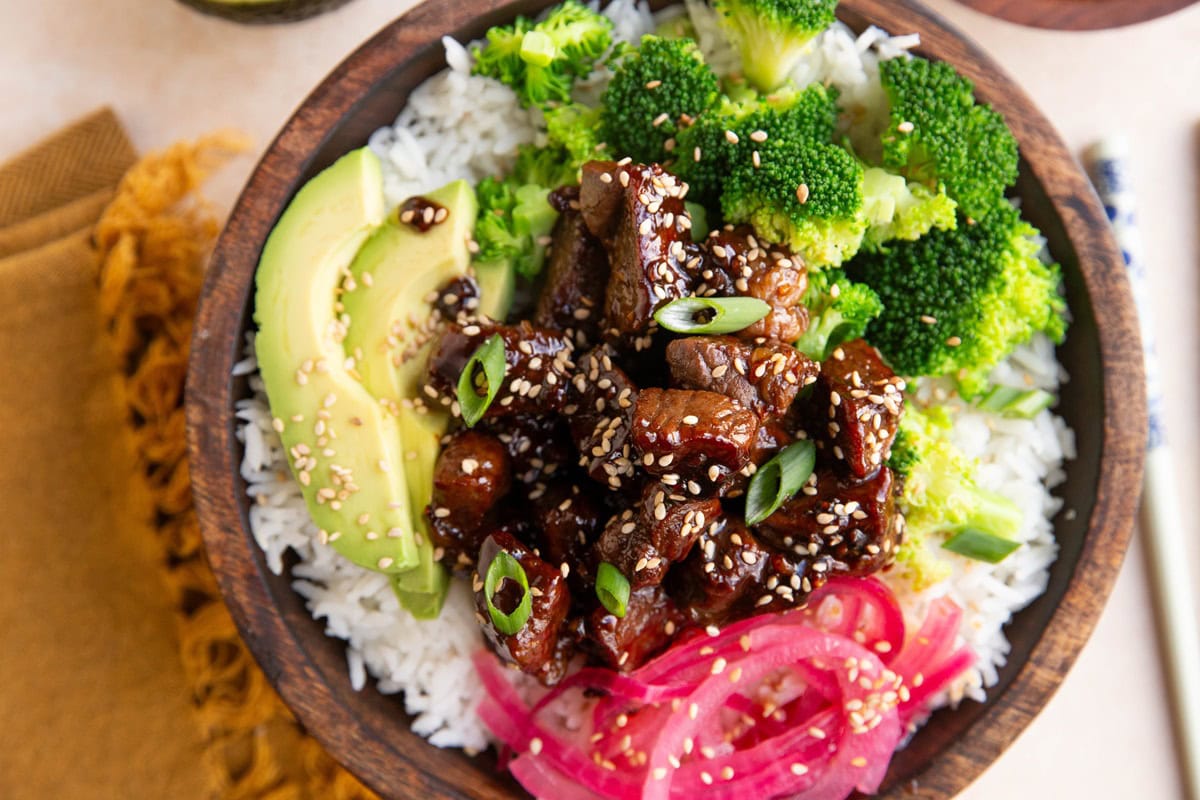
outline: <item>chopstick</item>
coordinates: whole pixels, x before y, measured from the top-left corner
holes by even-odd
[[[1146,465],[1140,511],[1140,525],[1151,571],[1151,582],[1157,607],[1160,646],[1170,688],[1181,772],[1187,797],[1200,800],[1200,624],[1195,617],[1195,595],[1187,569],[1185,530],[1191,530],[1181,514],[1174,471],[1162,413],[1162,394],[1140,232],[1137,226],[1136,203],[1129,175],[1129,146],[1122,138],[1110,138],[1096,143],[1084,153],[1092,180],[1104,204],[1125,259],[1139,315],[1146,367],[1149,422]]]

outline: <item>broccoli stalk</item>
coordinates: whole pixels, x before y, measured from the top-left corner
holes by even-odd
[[[908,376],[950,376],[956,378],[963,396],[972,397],[987,387],[988,373],[1018,345],[1040,331],[1060,342],[1065,332],[1065,302],[1059,293],[1060,275],[1058,266],[1040,261],[1038,231],[1020,218],[1016,209],[1004,201],[983,220],[973,223],[961,220],[955,230],[933,230],[915,242],[898,241],[877,252],[863,252],[846,266],[848,276],[873,288],[884,305],[883,313],[870,324],[865,336],[878,348],[898,373]]]
[[[782,85],[803,56],[810,41],[818,34],[834,22],[837,0],[715,0],[714,4],[723,28],[740,52],[744,74],[760,91],[769,92]]]
[[[665,162],[673,149],[676,135],[692,121],[716,104],[720,96],[719,80],[705,62],[695,42],[690,39],[666,39],[649,35],[644,37],[638,48],[628,50],[615,61],[613,77],[602,95],[601,134],[613,158],[630,157],[642,163]]]
[[[883,135],[883,164],[936,192],[941,185],[967,216],[979,220],[995,208],[1017,176],[1018,150],[1016,142],[1002,117],[988,106],[976,103],[972,81],[958,74],[950,64],[915,57],[886,60],[880,66],[882,84],[890,103],[889,125]]]
[[[887,465],[905,478],[901,503],[906,519],[905,536],[897,556],[897,562],[908,569],[918,590],[945,577],[949,568],[928,545],[941,540],[943,547],[963,532],[1008,544],[1007,553],[1014,549],[1023,518],[1021,509],[1008,498],[980,487],[973,476],[978,464],[965,456],[949,440],[951,421],[943,408],[935,407],[924,411],[908,403]]]
[[[474,61],[473,73],[496,79],[513,89],[523,106],[545,106],[569,101],[574,81],[589,74],[597,61],[612,45],[612,21],[575,0],[566,0],[538,23],[519,16],[513,25],[492,27],[486,34],[487,44],[473,48]]]
[[[956,205],[943,190],[932,192],[923,185],[906,181],[904,177],[892,174],[878,167],[870,167],[865,170],[863,215],[869,225],[863,246],[874,249],[891,240],[915,241],[933,229],[946,230],[956,227]]]
[[[883,310],[877,295],[867,286],[850,282],[839,270],[811,272],[803,301],[809,312],[809,324],[804,334],[795,343],[795,347],[811,359],[818,362],[826,360],[837,346],[847,341],[862,337],[870,321]]]

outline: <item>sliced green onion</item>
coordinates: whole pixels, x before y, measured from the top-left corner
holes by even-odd
[[[678,299],[663,306],[654,314],[654,318],[662,328],[677,333],[700,334],[722,334],[740,331],[766,317],[771,312],[771,305],[759,299],[748,297],[707,298],[691,297]]]
[[[796,494],[813,473],[816,450],[812,440],[800,440],[786,447],[769,461],[757,469],[750,481],[746,494],[746,505],[745,520],[748,525],[756,525],[771,515],[787,500]]]
[[[500,550],[493,558],[487,569],[484,587],[486,604],[493,624],[500,633],[507,635],[514,635],[525,625],[532,613],[531,593],[527,576],[519,562],[508,552]],[[522,598],[511,614],[506,614],[493,604],[493,597],[500,585],[502,580],[507,578],[516,581],[523,590]]]
[[[617,617],[622,619],[626,614],[630,590],[630,585],[628,580],[615,565],[608,562],[602,562],[597,570],[596,591],[597,596],[604,608]]]
[[[473,427],[484,415],[503,385],[507,368],[505,347],[502,337],[498,334],[493,334],[472,355],[460,375],[457,388],[457,397],[463,418],[468,427]],[[486,383],[486,393],[481,396],[476,384],[476,371],[481,367]]]
[[[1052,406],[1058,400],[1054,394],[1040,389],[1024,390],[1012,387],[998,385],[993,387],[978,401],[977,406],[982,410],[996,412],[1006,416],[1031,419],[1043,410]]]
[[[548,66],[553,60],[556,54],[556,48],[552,39],[545,33],[535,30],[526,32],[522,39],[519,53],[522,60],[531,65],[541,67]]]
[[[978,529],[965,528],[946,541],[942,546],[945,549],[971,559],[994,564],[1003,560],[1020,547],[1020,542],[1012,541]]]

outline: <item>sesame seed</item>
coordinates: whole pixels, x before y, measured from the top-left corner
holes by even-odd
[[[810,196],[810,190],[807,184],[801,184],[797,187],[796,194],[797,199],[800,204],[806,204]]]
[[[739,138],[736,133],[731,130],[726,130],[724,134],[727,141],[731,144],[738,144]]]
[[[857,756],[851,760],[851,764],[856,767],[862,768],[866,766],[868,762],[866,758],[862,756]]]
[[[666,112],[661,112],[652,122],[653,127],[658,127],[665,123],[669,118],[669,114]]]
[[[611,184],[613,180],[611,173],[601,173],[600,178],[600,182],[607,184]]]
[[[955,347],[962,345],[962,339],[957,336],[950,336],[946,341],[947,346]]]
[[[653,770],[653,776],[655,780],[662,780],[666,778],[668,771],[665,767],[658,767]]]
[[[711,785],[713,782],[713,778],[709,772],[705,771],[701,771],[700,776],[701,780],[707,785]]]
[[[395,563],[393,558],[389,557],[383,557],[379,559],[378,564],[379,569],[387,569]]]
[[[645,84],[645,89],[652,90],[662,85],[662,81],[657,79],[649,81]]]
[[[724,671],[727,664],[726,659],[719,657],[713,661],[711,668],[711,674],[717,675]]]
[[[688,710],[688,715],[690,719],[695,720],[698,718],[699,710],[699,706],[695,703],[690,703]]]
[[[543,743],[540,738],[534,737],[529,741],[529,750],[531,754],[538,755],[541,751],[543,747]]]
[[[920,316],[920,321],[928,325],[932,325],[937,323],[937,319],[930,315],[925,314]]]
[[[915,128],[914,124],[910,121],[902,121],[897,127],[898,132],[904,134],[908,134],[913,132]]]
[[[689,425],[695,425],[699,423],[699,418],[695,415],[685,415],[682,420],[683,423]]]
[[[793,763],[790,767],[791,774],[798,776],[802,776],[808,773],[808,769],[805,765],[798,763]]]
[[[816,739],[821,740],[826,739],[826,734],[823,730],[819,728],[814,726],[814,727],[809,728],[808,732],[810,736]]]
[[[754,150],[751,155],[751,159],[753,166],[757,169],[761,167],[761,158],[760,154],[758,150]],[[836,287],[836,284],[833,285]]]

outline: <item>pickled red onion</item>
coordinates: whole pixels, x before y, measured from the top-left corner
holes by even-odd
[[[899,606],[887,587],[875,579],[834,579],[814,593],[807,608],[780,615],[764,615],[737,622],[716,633],[687,636],[658,657],[627,675],[593,667],[578,671],[532,704],[523,699],[493,654],[481,651],[474,661],[488,694],[478,710],[483,721],[514,755],[507,768],[534,797],[565,800],[689,798],[699,792],[707,798],[792,797],[801,800],[842,800],[856,790],[870,794],[878,789],[894,751],[909,724],[927,712],[929,701],[974,660],[968,649],[954,649],[962,612],[949,600],[936,600],[918,633],[907,638]],[[590,703],[590,713],[565,724],[559,704],[578,703],[583,689],[603,695]]]

